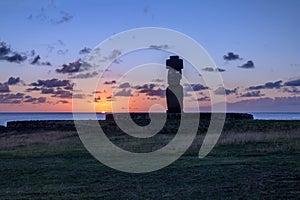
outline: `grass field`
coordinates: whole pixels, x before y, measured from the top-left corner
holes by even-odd
[[[94,198],[115,199],[250,199],[300,199],[300,121],[274,121],[252,120],[241,120],[226,123],[219,142],[210,154],[202,160],[197,157],[204,135],[200,129],[192,146],[180,159],[167,167],[154,172],[143,174],[132,174],[116,171],[102,164],[93,158],[82,145],[76,131],[30,130],[4,132],[0,134],[0,199],[7,199],[90,199]],[[146,148],[152,148],[170,140],[174,135],[169,133],[159,135],[156,140],[146,143],[140,143],[130,140],[126,137],[118,134],[110,138],[115,143],[130,150],[142,145]],[[104,127],[110,124],[101,123]]]

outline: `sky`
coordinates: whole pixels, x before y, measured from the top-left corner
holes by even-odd
[[[117,43],[111,58],[115,58],[109,68],[102,73],[89,71],[82,72],[85,61],[101,42],[121,32],[133,29],[147,27],[158,27],[170,29],[180,32],[190,37],[201,45],[213,60],[217,67],[217,71],[211,66],[203,67],[199,74],[190,63],[183,58],[184,62],[183,74],[190,84],[188,87],[183,80],[184,95],[184,110],[189,113],[199,109],[205,111],[211,110],[211,94],[224,95],[225,89],[228,112],[300,112],[300,1],[294,0],[239,1],[235,0],[224,1],[220,0],[208,1],[180,1],[96,0],[77,1],[65,0],[1,0],[0,7],[0,112],[72,112],[72,103],[76,102],[81,112],[88,111],[91,106],[98,112],[112,112],[112,104],[116,112],[141,112],[148,111],[154,103],[162,105],[156,111],[163,111],[167,108],[165,95],[167,70],[163,67],[151,67],[151,65],[135,70],[135,76],[126,79],[125,75],[131,72],[137,66],[149,63],[164,65],[166,60],[172,53],[168,52],[168,46],[164,46],[136,51],[121,56]],[[220,73],[224,87],[213,90],[206,85],[202,76],[206,73]],[[76,81],[85,81],[98,84],[93,91],[86,88],[75,91]]]

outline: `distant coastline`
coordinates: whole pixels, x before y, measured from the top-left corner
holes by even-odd
[[[6,126],[7,122],[18,121],[27,121],[48,120],[73,120],[73,113],[71,112],[18,112],[20,113],[14,112],[2,112],[4,113],[0,113],[0,126]],[[300,120],[300,112],[245,112],[245,114],[249,114],[253,115],[254,120]],[[92,113],[83,112],[79,112],[80,116],[82,120],[90,120],[90,114]],[[99,120],[105,120],[107,114],[108,115],[112,113],[96,113],[98,121]]]

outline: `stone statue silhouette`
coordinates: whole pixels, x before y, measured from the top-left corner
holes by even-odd
[[[168,70],[168,78],[167,78],[169,86],[168,86],[166,91],[167,107],[168,108],[167,113],[182,113],[183,111],[183,88],[180,84],[180,81],[182,77],[183,61],[182,59],[179,59],[179,56],[171,56],[169,57],[171,58],[166,60],[166,67]]]

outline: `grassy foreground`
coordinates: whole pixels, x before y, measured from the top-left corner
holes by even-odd
[[[143,174],[131,174],[117,171],[105,166],[96,160],[89,154],[80,141],[76,131],[32,130],[11,130],[0,133],[0,199],[90,199],[94,198],[113,199],[241,199],[299,199],[300,192],[300,121],[278,121],[244,120],[243,121],[227,122],[217,146],[213,150],[205,159],[199,159],[197,155],[204,135],[200,130],[191,148],[177,161],[165,168],[154,172]],[[142,145],[146,148],[152,148],[170,140],[175,135],[169,134],[161,134],[155,141],[139,143],[131,140],[120,134],[110,138],[115,143],[130,150]],[[104,127],[110,125],[103,122]]]

